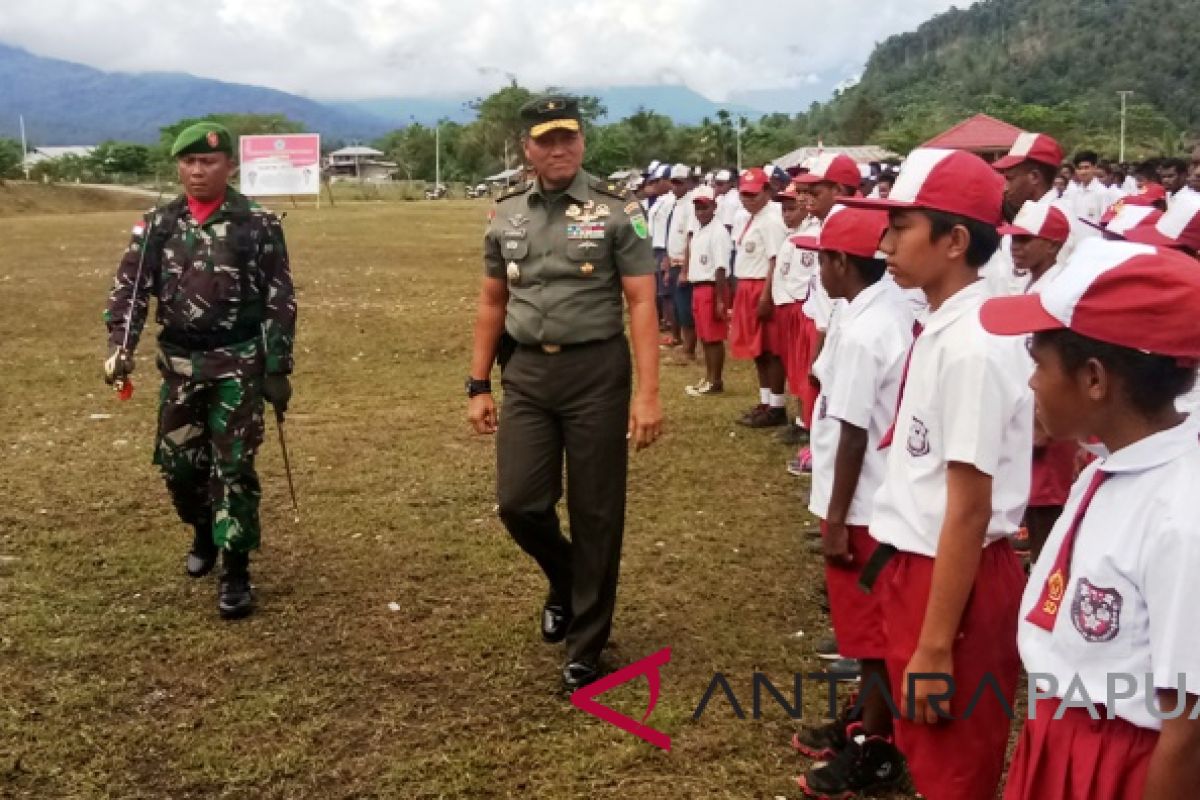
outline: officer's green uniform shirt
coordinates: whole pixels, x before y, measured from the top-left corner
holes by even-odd
[[[537,180],[501,196],[485,237],[484,256],[486,276],[507,281],[509,293],[505,324],[507,332],[520,343],[566,345],[612,338],[624,330],[621,278],[655,274],[655,265],[642,206],[630,193],[580,171],[565,191],[546,195]]]

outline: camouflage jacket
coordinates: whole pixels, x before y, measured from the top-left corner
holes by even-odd
[[[194,220],[184,196],[146,213],[133,229],[131,241],[119,265],[104,317],[112,346],[122,345],[129,325],[127,348],[132,352],[137,346],[148,312],[150,295],[156,297],[156,319],[163,327],[158,339],[168,360],[189,359],[205,377],[220,377],[219,373],[243,371],[247,359],[260,364],[267,374],[291,373],[296,307],[284,235],[278,218],[231,188],[222,206],[201,225]],[[207,353],[213,362],[241,361],[241,368],[217,363],[203,367]],[[146,251],[137,280],[143,247]]]

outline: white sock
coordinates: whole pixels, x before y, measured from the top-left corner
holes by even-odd
[[[800,428],[806,428],[804,423],[802,417],[797,416],[795,419],[795,425]]]
[[[772,396],[769,388],[760,388],[760,405],[769,405]]]
[[[778,394],[770,393],[768,389],[769,404],[771,408],[784,408],[786,403],[786,394]]]

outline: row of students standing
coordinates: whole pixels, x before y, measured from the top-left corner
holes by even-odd
[[[930,800],[992,798],[1001,782],[1020,665],[1052,676],[1035,718],[1026,723],[1005,787],[1009,799],[1187,797],[1200,778],[1200,724],[1182,717],[1163,723],[1137,706],[1153,696],[1170,708],[1195,709],[1200,676],[1200,644],[1187,626],[1187,576],[1200,566],[1200,501],[1192,489],[1200,475],[1200,427],[1176,410],[1175,400],[1194,385],[1200,342],[1193,320],[1200,309],[1200,264],[1165,247],[1082,240],[1066,265],[1058,257],[1070,236],[1071,221],[1060,207],[1020,197],[1040,184],[1042,171],[1025,142],[999,172],[972,154],[922,149],[911,154],[886,201],[842,196],[815,239],[800,237],[796,244],[818,253],[820,285],[835,305],[815,372],[820,386],[813,423],[811,510],[821,519],[832,619],[843,653],[862,659],[863,695],[840,721],[797,735],[796,746],[821,761],[798,779],[807,796],[837,797],[894,783],[906,768],[919,792]],[[1028,582],[1011,542],[1037,493],[1037,448],[1098,439],[1103,454],[1064,497],[1060,481],[1047,506],[1064,505]],[[1105,679],[1118,672],[1151,677],[1094,721],[1083,712],[1053,713],[1078,675],[1094,698],[1105,698]],[[1009,257],[1027,276],[1021,292],[998,298],[979,274],[1000,248],[1002,235],[1009,238]],[[917,323],[902,289],[920,289],[929,305]],[[932,674],[952,676],[957,687],[947,703],[936,703],[948,686]],[[976,690],[989,682],[1004,698],[985,692],[966,714]],[[1033,332],[1032,363],[1021,335]],[[1035,436],[1033,385],[1039,409]]]

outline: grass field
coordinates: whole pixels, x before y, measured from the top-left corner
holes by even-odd
[[[285,222],[301,309],[294,398],[288,433],[303,519],[293,523],[273,424],[262,452],[264,547],[253,564],[259,612],[240,624],[217,619],[214,578],[191,581],[181,567],[190,537],[174,516],[150,458],[156,385],[149,346],[141,350],[133,400],[120,404],[100,380],[104,335],[99,313],[135,214],[128,211],[0,218],[0,496],[0,796],[39,798],[795,798],[793,778],[805,765],[788,746],[795,723],[766,697],[761,720],[739,720],[719,693],[698,722],[691,715],[715,671],[724,672],[750,714],[752,672],[761,670],[786,692],[794,674],[817,670],[810,644],[828,630],[816,603],[821,564],[806,548],[805,481],[783,472],[788,450],[731,422],[755,397],[750,369],[733,366],[725,398],[691,399],[681,390],[699,371],[664,365],[662,386],[668,433],[659,445],[634,457],[620,599],[610,661],[616,667],[671,646],[660,703],[648,723],[674,737],[665,753],[575,709],[557,690],[562,649],[541,643],[535,631],[544,587],[535,567],[508,538],[494,514],[493,443],[467,432],[464,394],[485,204],[456,201],[290,210]],[[649,692],[639,679],[603,699],[640,719]],[[822,715],[824,690],[811,684],[803,702],[809,720]]]

